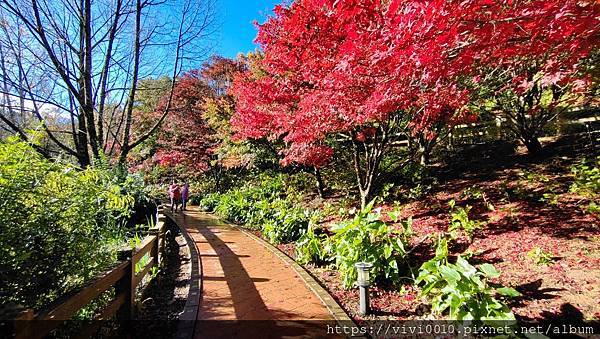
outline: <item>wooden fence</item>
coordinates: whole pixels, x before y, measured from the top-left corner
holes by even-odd
[[[88,338],[98,331],[102,324],[101,320],[115,319],[122,324],[126,323],[132,319],[135,308],[135,298],[136,290],[142,281],[154,268],[158,268],[163,258],[165,250],[165,241],[166,221],[160,206],[155,226],[149,229],[149,235],[143,238],[140,244],[134,249],[126,249],[119,252],[119,262],[115,267],[97,276],[90,282],[80,289],[60,298],[43,310],[35,311],[31,309],[14,309],[7,312],[12,314],[8,330],[14,338],[42,338],[71,318],[79,311],[99,296],[114,288],[114,297],[93,319],[83,330],[73,337]],[[139,262],[144,267],[139,267]]]
[[[453,127],[452,131],[448,136],[448,142],[450,146],[481,144],[491,140],[514,140],[515,138],[510,134],[512,133],[507,126],[508,123],[506,119],[497,119],[499,120],[457,125]],[[554,121],[548,124],[547,128],[552,127],[557,131],[549,133],[542,133],[541,137],[546,136],[555,136],[564,134],[569,135],[575,133],[568,129],[574,129],[578,133],[583,133],[588,135],[591,139],[593,134],[600,129],[600,118],[597,114],[589,117],[568,119],[564,119],[559,122]]]

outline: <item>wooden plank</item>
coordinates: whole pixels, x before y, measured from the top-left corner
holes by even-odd
[[[153,244],[157,237],[155,236],[148,236],[143,239],[141,245],[140,243],[139,249],[137,246],[132,256],[132,263],[133,265],[137,264],[142,257],[152,248]]]
[[[70,294],[60,298],[46,309],[39,312],[36,316],[36,320],[68,320],[83,307],[87,305],[92,300],[113,286],[117,281],[123,277],[128,266],[128,262],[124,261],[111,270],[104,273],[95,279],[89,284],[76,292]]]
[[[125,293],[121,293],[115,297],[107,306],[105,306],[98,316],[94,318],[94,321],[99,320],[107,320],[113,317],[116,313],[119,308],[125,303],[126,299],[126,295]]]
[[[82,338],[80,339],[90,338],[94,335],[103,324],[102,320],[107,320],[113,317],[121,306],[125,303],[126,299],[126,293],[121,293],[106,306],[102,310],[99,315],[94,318],[90,325],[76,335],[75,338]]]
[[[137,273],[133,279],[132,288],[134,288],[138,286],[141,282],[145,276],[150,270],[152,267],[156,265],[156,259],[157,258],[153,257],[152,258],[149,262],[141,271]]]
[[[14,319],[14,321],[8,323],[8,329],[7,333],[14,333],[14,338],[16,339],[35,338],[35,336],[30,325],[30,321],[34,319],[34,310],[22,308],[21,306],[18,306],[9,310],[3,310],[8,312],[2,314],[2,319]]]
[[[153,244],[153,246],[150,252],[150,256],[152,256],[155,260],[155,265],[159,267],[160,261],[159,251],[160,241],[160,237],[159,230],[160,229],[156,228],[150,231],[150,235],[156,237],[156,241]]]
[[[126,260],[127,264],[126,271],[122,279],[115,284],[115,292],[117,295],[121,294],[125,294],[126,298],[125,302],[121,308],[117,312],[117,320],[123,324],[127,324],[133,317],[135,299],[134,288],[132,287],[134,274],[135,274],[135,265],[133,265],[131,259],[133,251],[130,249],[124,249],[118,252],[119,259]]]

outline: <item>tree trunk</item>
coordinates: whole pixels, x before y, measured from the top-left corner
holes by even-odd
[[[361,167],[360,152],[359,147],[357,142],[353,140],[353,148],[354,152],[353,154],[354,166],[359,192],[360,197],[361,209],[364,209],[368,203],[372,193],[373,182],[378,169],[379,159],[364,159],[367,164],[369,160],[374,160],[372,164],[365,170]]]
[[[324,184],[321,173],[318,167],[313,167],[316,181],[316,185],[318,193],[320,198],[325,198],[325,193]]]
[[[524,138],[524,143],[527,149],[529,154],[537,154],[542,150],[542,146],[538,138],[534,136],[528,138]]]
[[[422,148],[420,151],[420,163],[422,166],[426,166],[429,165],[430,157],[430,151],[426,148]]]
[[[88,139],[87,135],[86,128],[85,116],[80,113],[77,120],[78,124],[78,130],[76,135],[74,135],[74,139],[76,148],[77,157],[79,164],[81,168],[85,168],[89,166],[91,162],[88,150]]]
[[[436,144],[436,138],[434,138],[430,140],[426,138],[423,134],[420,134],[418,138],[418,142],[419,148],[418,150],[420,155],[420,164],[423,166],[428,166],[430,162],[431,157],[431,153],[435,144]]]
[[[361,207],[361,209],[364,209],[370,201],[371,200],[372,190],[373,184],[372,186],[374,176],[371,174],[372,175],[368,175],[365,179],[365,184],[364,186],[360,185],[359,188]]]
[[[222,170],[220,165],[215,165],[212,170],[213,177],[215,181],[215,188],[216,192],[222,192],[224,191],[221,185]]]

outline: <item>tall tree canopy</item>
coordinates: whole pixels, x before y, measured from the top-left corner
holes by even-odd
[[[187,176],[192,177],[208,172],[213,175],[218,188],[221,180],[221,168],[228,165],[232,166],[239,165],[238,154],[233,154],[237,146],[232,141],[229,120],[235,109],[235,102],[229,92],[235,73],[245,70],[245,63],[243,59],[236,60],[215,56],[204,63],[200,69],[187,72],[176,79],[172,95],[169,91],[170,79],[146,79],[140,85],[141,90],[137,98],[134,119],[134,137],[143,132],[156,121],[160,119],[166,106],[170,102],[170,112],[157,134],[152,138],[137,152],[130,157],[130,164],[140,168],[146,168],[158,164],[164,168],[179,168],[185,171]]]
[[[261,64],[264,74],[246,74],[236,79],[233,90],[239,102],[232,123],[238,137],[281,139],[286,143],[284,163],[293,162],[322,166],[331,155],[330,136],[351,141],[354,149],[354,163],[363,206],[370,194],[382,158],[399,129],[408,127],[411,135],[427,140],[435,139],[440,125],[448,127],[470,117],[464,106],[469,102],[468,79],[479,77],[482,70],[496,67],[516,69],[524,58],[542,60],[545,77],[555,77],[565,69],[572,69],[598,42],[598,3],[571,0],[558,3],[548,0],[526,1],[454,1],[370,0],[348,1],[320,0],[297,0],[288,7],[277,6],[273,17],[259,27],[257,40],[265,53]],[[523,75],[515,72],[515,80]]]

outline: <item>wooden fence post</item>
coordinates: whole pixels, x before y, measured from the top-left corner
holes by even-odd
[[[155,259],[156,264],[156,268],[160,266],[160,258],[159,245],[161,240],[160,237],[160,230],[158,227],[154,227],[149,230],[149,234],[151,237],[155,237],[155,240],[151,254]]]
[[[161,213],[160,215],[159,213],[159,219],[158,219],[161,224],[161,226],[159,229],[159,236],[161,240],[159,249],[161,256],[165,257],[163,256],[165,255],[166,239],[166,234],[167,224],[166,226],[167,221],[165,215]]]
[[[119,280],[115,286],[115,291],[117,296],[123,292],[125,295],[125,302],[121,308],[117,313],[117,317],[122,324],[125,324],[125,328],[129,327],[127,323],[133,319],[133,316],[135,304],[135,288],[133,285],[135,274],[135,266],[132,261],[133,250],[129,249],[123,249],[118,252],[118,259],[122,261],[127,261],[128,265],[124,276]]]

